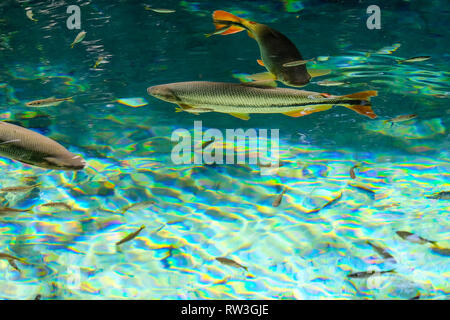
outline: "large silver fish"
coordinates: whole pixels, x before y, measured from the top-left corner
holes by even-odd
[[[340,105],[373,119],[377,117],[373,111],[369,100],[371,96],[376,96],[378,91],[367,91],[341,96],[335,96],[330,94],[284,88],[275,88],[262,85],[199,81],[164,84],[147,88],[149,94],[162,100],[180,105],[180,110],[192,113],[215,112],[226,113],[247,121],[250,113],[281,113],[293,117],[301,117],[316,112],[327,110],[336,105]]]
[[[72,153],[55,141],[31,130],[5,122],[0,122],[0,156],[6,157],[23,163],[48,169],[65,170],[80,170],[84,168],[86,164],[83,158]]]

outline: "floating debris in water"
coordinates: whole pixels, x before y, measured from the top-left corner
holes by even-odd
[[[396,231],[396,234],[403,239],[413,243],[421,244],[425,244],[430,243],[436,245],[436,241],[432,241],[421,237],[413,233],[405,231]]]
[[[118,99],[117,102],[127,106],[134,107],[141,107],[149,104],[148,103],[144,98],[121,98],[123,99]]]
[[[248,271],[248,268],[242,265],[231,259],[223,257],[217,257],[216,260],[225,265],[228,265],[237,268],[241,268],[245,270],[246,271]]]
[[[133,239],[138,236],[138,235],[145,227],[143,224],[138,230],[132,233],[131,233],[125,237],[121,240],[116,243],[116,245],[120,245]]]
[[[442,192],[437,192],[431,195],[427,196],[426,197],[426,198],[433,199],[446,200],[450,200],[450,191],[440,191]]]

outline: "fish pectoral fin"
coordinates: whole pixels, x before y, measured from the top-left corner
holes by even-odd
[[[327,69],[310,69],[306,72],[308,72],[310,76],[314,78],[315,77],[323,76],[331,73],[331,70]]]
[[[249,120],[250,118],[249,114],[245,113],[229,113],[230,115],[243,120]]]
[[[331,106],[333,105],[323,105],[315,107],[299,110],[283,113],[285,115],[292,117],[299,117],[308,115],[313,113],[327,110],[333,107]]]
[[[264,67],[265,66],[263,61],[261,59],[257,59],[258,66],[259,65]]]
[[[247,76],[247,78],[255,81],[262,80],[276,80],[276,76],[269,72],[261,72],[263,73],[259,73]]]
[[[182,103],[178,103],[179,108],[176,108],[176,112],[180,112],[185,111],[189,109],[193,109],[194,107],[190,105]]]

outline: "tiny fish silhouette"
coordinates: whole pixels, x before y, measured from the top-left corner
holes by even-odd
[[[116,243],[116,245],[120,245],[133,239],[138,236],[138,234],[146,227],[143,225],[136,231],[128,235],[124,238]]]

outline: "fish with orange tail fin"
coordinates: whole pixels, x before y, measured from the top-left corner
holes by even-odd
[[[215,24],[217,34],[224,35],[234,34],[241,31],[246,30],[250,37],[255,39],[260,49],[261,59],[257,63],[263,66],[270,72],[266,73],[257,74],[253,80],[274,80],[279,81],[289,86],[300,87],[309,83],[311,78],[323,75],[330,73],[330,70],[307,70],[305,63],[293,64],[291,62],[305,61],[296,46],[284,35],[278,31],[259,23],[238,17],[226,11],[218,10],[213,12],[213,23]]]
[[[242,120],[249,120],[249,113],[260,113],[267,114],[280,113],[292,117],[299,117],[326,110],[338,105],[343,106],[372,119],[378,117],[371,108],[370,97],[377,96],[377,91],[365,91],[341,96],[287,88],[275,88],[262,84],[245,84],[199,81],[182,82],[159,85],[147,88],[149,94],[159,99],[176,104],[180,107],[178,110],[196,114],[211,112],[227,113]]]

